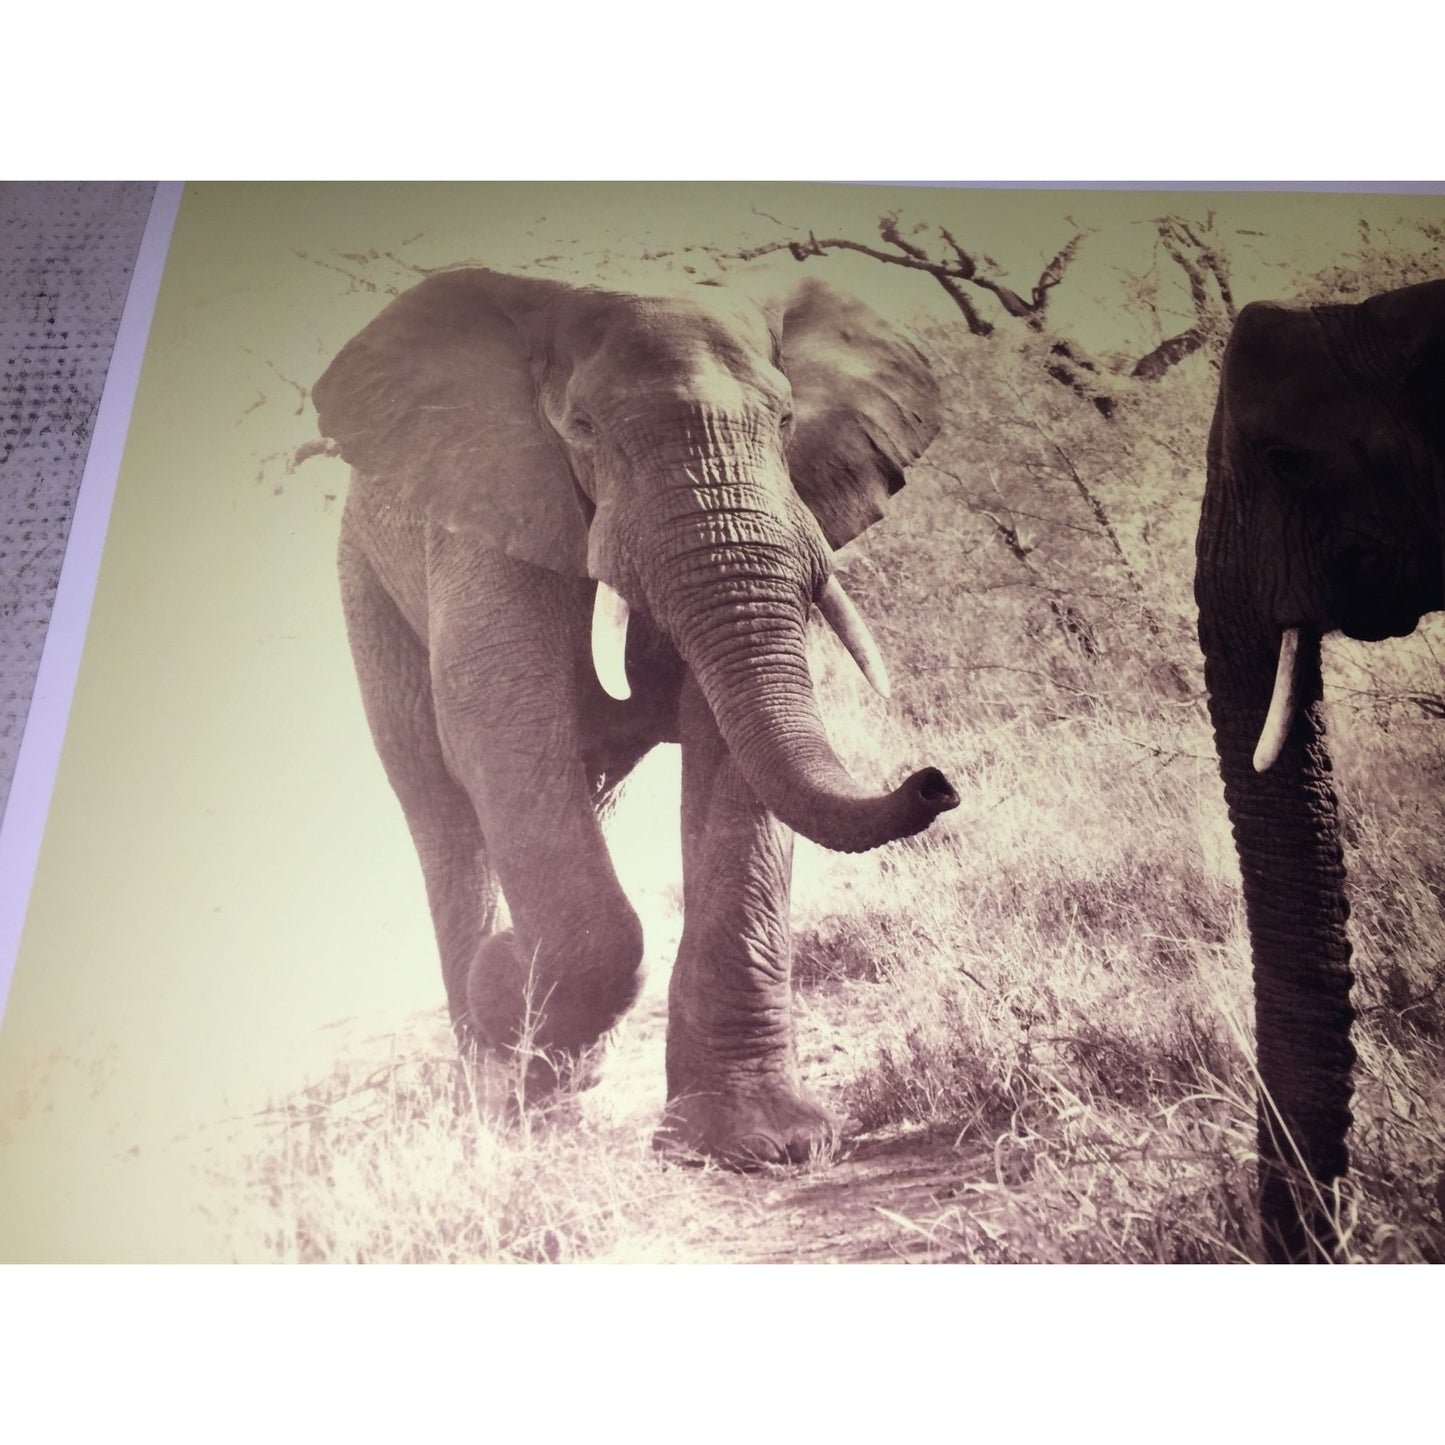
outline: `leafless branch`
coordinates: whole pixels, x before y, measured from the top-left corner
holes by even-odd
[[[335,252],[331,257],[317,256],[297,248],[294,253],[298,258],[325,269],[334,271],[349,280],[352,290],[395,297],[414,278],[424,278],[448,267],[425,267],[407,259],[394,250],[380,251]],[[400,279],[385,278],[373,273],[393,268],[401,274]],[[421,233],[403,242],[402,246],[410,245],[426,233]]]
[[[1205,328],[1197,326],[1167,339],[1139,360],[1130,371],[1130,376],[1135,379],[1147,381],[1158,380],[1173,366],[1201,348],[1210,337]]]
[[[843,237],[822,237],[810,232],[806,239],[781,240],[728,254],[730,259],[746,261],[785,251],[801,262],[832,250],[848,250],[888,264],[920,271],[932,276],[956,305],[973,335],[991,335],[996,327],[981,315],[963,287],[967,284],[994,296],[1007,314],[1037,331],[1042,329],[1049,293],[1059,284],[1086,233],[1079,231],[1048,263],[1031,289],[1029,300],[981,267],[979,258],[970,253],[946,226],[937,229],[948,256],[940,259],[901,232],[898,215],[889,213],[879,219],[879,236],[891,251]]]
[[[293,415],[299,416],[303,414],[306,402],[309,396],[309,389],[284,373],[269,358],[263,357],[250,348],[242,348],[245,353],[257,358],[268,368],[277,379],[296,392],[296,406]],[[263,392],[257,402],[246,411],[253,411],[268,400]]]
[[[301,259],[328,270],[334,271],[350,281],[352,291],[358,290],[376,294],[393,295],[399,294],[399,287],[381,284],[361,274],[356,270],[323,258],[315,257],[304,251],[298,250],[294,253]]]
[[[1376,706],[1407,706],[1416,710],[1423,716],[1436,719],[1445,719],[1445,696],[1436,693],[1414,692],[1397,692],[1381,690],[1353,689],[1342,689],[1342,695]]]
[[[1156,380],[1175,365],[1225,333],[1237,317],[1227,262],[1214,240],[1214,217],[1211,211],[1202,225],[1176,216],[1159,217],[1154,221],[1161,248],[1184,274],[1189,288],[1194,323],[1182,332],[1168,337],[1136,363],[1129,374],[1137,380]]]
[[[1439,993],[1445,986],[1445,969],[1438,968],[1432,973],[1433,982],[1422,993],[1412,995],[1405,991],[1401,998],[1359,1008],[1360,1015],[1367,1015],[1389,1011],[1401,1016],[1423,1006]]]

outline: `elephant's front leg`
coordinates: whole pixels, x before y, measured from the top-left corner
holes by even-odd
[[[555,1060],[577,1056],[610,1029],[633,1002],[641,983],[642,928],[616,877],[593,803],[576,714],[577,641],[588,615],[580,587],[566,593],[540,569],[494,565],[484,593],[486,605],[437,613],[432,624],[432,678],[439,735],[449,771],[462,782],[474,808],[511,915],[511,927],[481,940],[465,971],[467,1021],[478,1042],[491,1047],[529,1046]],[[547,1060],[539,1060],[533,1079],[542,1088],[550,1083]]]
[[[684,885],[684,932],[670,987],[667,1049],[668,1114],[657,1143],[694,1149],[743,1168],[761,1162],[800,1161],[837,1134],[835,1122],[803,1093],[799,1082],[791,996],[789,898],[793,834],[758,802],[731,758],[696,682],[689,676],[681,700]]]

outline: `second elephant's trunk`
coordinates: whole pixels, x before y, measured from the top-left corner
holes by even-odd
[[[1210,714],[1240,868],[1253,963],[1256,1047],[1259,1078],[1260,1209],[1266,1247],[1275,1261],[1328,1258],[1337,1242],[1323,1190],[1347,1169],[1353,1065],[1350,949],[1344,866],[1321,707],[1320,633],[1314,628],[1275,623],[1282,610],[1260,582],[1270,576],[1270,559],[1261,555],[1247,502],[1256,494],[1229,458],[1227,416],[1221,403],[1210,434],[1208,475],[1198,536],[1195,587]]]
[[[1284,1261],[1327,1257],[1335,1242],[1328,1211],[1311,1193],[1346,1171],[1353,1065],[1350,949],[1345,926],[1348,915],[1335,800],[1320,710],[1321,684],[1318,633],[1301,632],[1287,649],[1295,686],[1288,717],[1266,724],[1279,647],[1258,627],[1232,628],[1205,603],[1200,616],[1211,717],[1240,866],[1254,966],[1256,1048],[1263,1097],[1260,1104],[1261,1212],[1270,1256]],[[1267,760],[1266,771],[1257,767],[1256,746],[1263,737]],[[1302,1175],[1316,1183],[1291,1184]]]

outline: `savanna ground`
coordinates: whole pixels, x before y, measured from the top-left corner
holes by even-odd
[[[1222,327],[1151,377],[1106,358],[1081,389],[1052,374],[1049,331],[936,324],[923,336],[945,385],[946,426],[888,518],[840,557],[840,571],[878,638],[896,680],[892,704],[877,702],[830,639],[816,637],[813,653],[831,732],[858,776],[887,782],[926,762],[945,768],[964,804],[923,837],[856,859],[799,846],[794,897],[796,1001],[803,1079],[851,1127],[833,1157],[747,1175],[662,1161],[650,1145],[662,1105],[666,974],[680,928],[678,878],[646,879],[638,894],[648,934],[649,986],[607,1046],[599,1085],[517,1115],[507,1063],[464,1070],[439,1010],[388,1038],[349,1048],[331,1073],[269,1110],[251,1168],[275,1256],[302,1261],[864,1260],[1001,1261],[1245,1261],[1260,1258],[1253,1195],[1255,1116],[1248,941],[1204,704],[1192,602],[1193,542]],[[1328,712],[1350,869],[1359,1057],[1351,1172],[1335,1200],[1346,1260],[1383,1262],[1445,1260],[1445,862],[1440,849],[1445,746],[1438,620],[1399,644],[1327,643]],[[1301,288],[1305,296],[1356,296],[1439,273],[1440,236],[1415,232],[1405,244],[1365,235],[1359,256]],[[664,786],[641,828],[676,828]]]

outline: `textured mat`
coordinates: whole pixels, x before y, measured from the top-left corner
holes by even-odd
[[[0,815],[7,800],[53,602],[75,500],[127,289],[155,187],[150,183],[0,184]]]

